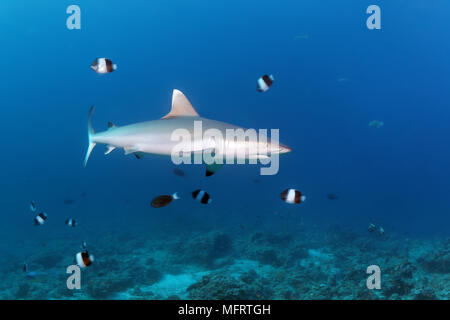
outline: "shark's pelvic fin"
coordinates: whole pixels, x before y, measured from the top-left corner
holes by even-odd
[[[172,106],[171,110],[167,115],[162,118],[163,119],[171,118],[179,116],[199,116],[198,114],[184,94],[180,91],[176,89],[173,90],[172,102]]]
[[[88,119],[88,139],[89,143],[87,151],[85,156],[84,165],[86,168],[87,162],[92,151],[96,144],[96,143],[92,141],[92,137],[95,133],[95,132],[92,126],[92,119],[93,113],[95,109],[95,105],[90,108]]]
[[[224,164],[218,164],[214,163],[210,165],[207,165],[206,170],[206,177],[208,177],[216,173],[223,165]]]
[[[116,147],[111,145],[109,145],[108,144],[107,149],[104,154],[107,155],[113,151]]]
[[[117,126],[111,122],[108,122],[108,128],[112,128]]]

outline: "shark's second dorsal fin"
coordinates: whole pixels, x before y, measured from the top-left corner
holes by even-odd
[[[163,119],[171,118],[181,116],[199,116],[198,114],[184,94],[180,91],[176,89],[173,90],[172,102],[172,106],[171,110],[167,115],[162,118]]]

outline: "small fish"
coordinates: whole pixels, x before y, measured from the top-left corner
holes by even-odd
[[[369,127],[379,128],[383,126],[384,126],[384,122],[382,121],[377,120],[373,120],[371,121],[370,121],[368,125],[369,125]]]
[[[262,181],[260,179],[256,178],[254,178],[253,181],[255,184],[258,184]]]
[[[66,220],[65,223],[67,226],[71,227],[75,227],[77,224],[76,220],[71,218],[70,218]]]
[[[340,83],[346,83],[350,82],[350,79],[345,77],[341,77],[340,79],[339,77],[337,81]]]
[[[65,199],[64,202],[65,203],[63,204],[70,205],[74,203],[74,200],[70,199]]]
[[[264,92],[268,90],[273,83],[274,79],[275,78],[271,75],[266,75],[268,74],[264,75],[257,80],[257,91],[260,92]]]
[[[203,204],[208,204],[212,202],[212,200],[209,194],[206,192],[200,189],[197,189],[191,193],[194,200],[195,200]]]
[[[295,189],[285,189],[280,195],[281,198],[284,202],[292,204],[299,204],[305,201],[306,200],[306,196],[302,195],[303,194],[299,191]]]
[[[176,191],[173,195],[162,195],[157,197],[152,200],[151,205],[152,207],[156,208],[160,208],[168,205],[174,200],[180,199]]]
[[[375,231],[376,230],[376,226],[372,223],[370,223],[368,227],[368,231],[371,232]]]
[[[81,192],[80,194],[80,198],[81,197],[83,198],[87,196],[87,192]]]
[[[26,263],[24,263],[23,268],[23,272],[27,272],[28,270],[28,264]]]
[[[96,73],[103,74],[110,73],[116,70],[117,69],[117,65],[113,63],[110,59],[106,58],[99,58],[95,59],[91,66],[91,69],[95,71]]]
[[[82,241],[81,246],[82,249],[85,250],[87,249],[87,245],[86,241]]]
[[[37,226],[43,225],[47,219],[47,214],[44,212],[39,213],[37,216],[36,216],[34,220],[34,224]]]
[[[175,168],[173,171],[174,174],[180,177],[185,177],[185,175],[184,171],[178,168]]]
[[[335,194],[327,194],[327,198],[330,200],[334,200],[339,199],[339,196]]]
[[[36,202],[32,201],[30,203],[30,210],[33,212],[35,212],[37,208],[35,203]]]
[[[379,229],[379,233],[380,235],[384,235],[385,233],[385,232],[384,228],[380,226]]]
[[[76,264],[81,268],[85,268],[91,265],[94,260],[94,256],[88,253],[88,251],[83,251],[85,252],[80,252],[76,254],[75,259]]]
[[[307,34],[302,34],[294,36],[294,40],[305,40],[309,39],[309,35]]]

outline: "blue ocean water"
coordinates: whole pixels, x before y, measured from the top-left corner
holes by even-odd
[[[405,254],[414,277],[423,278],[448,274],[450,262],[449,224],[450,138],[450,40],[447,18],[450,7],[446,1],[231,1],[88,1],[84,0],[58,1],[5,0],[0,3],[1,20],[0,89],[2,152],[0,173],[2,201],[0,232],[2,276],[14,282],[0,286],[0,299],[131,298],[236,298],[216,295],[203,279],[214,282],[217,276],[230,277],[255,272],[269,283],[279,282],[279,291],[269,292],[257,280],[242,298],[292,299],[327,298],[373,298],[337,291],[328,295],[310,289],[323,282],[321,276],[301,289],[280,273],[307,268],[320,271],[328,288],[334,284],[329,276],[339,264],[328,256],[347,250],[353,261],[346,261],[346,268],[363,268],[359,279],[365,280],[365,267],[378,261],[389,268],[397,261],[387,261],[394,253]],[[225,166],[214,176],[205,178],[203,165],[181,167],[186,177],[175,176],[169,157],[147,156],[140,161],[118,149],[105,157],[103,146],[96,146],[85,169],[82,162],[88,144],[86,128],[89,106],[96,105],[93,123],[95,130],[105,130],[109,120],[120,126],[161,117],[169,112],[173,88],[183,91],[201,116],[252,128],[280,129],[280,140],[293,150],[280,158],[280,172],[274,176],[259,176],[259,166]],[[82,273],[89,278],[88,288],[72,293],[65,288],[65,267],[70,264],[84,239],[97,258],[92,267]],[[449,298],[449,292],[427,283],[403,285],[406,289],[379,294],[377,298]],[[119,67],[114,73],[99,76],[88,67],[96,57],[110,57]],[[299,206],[283,204],[279,193],[287,188],[299,188],[308,198]],[[381,7],[381,30],[368,30],[366,8],[373,3]],[[178,191],[182,199],[163,209],[150,208],[153,197]],[[74,3],[81,8],[81,30],[68,30],[66,8]],[[32,200],[50,216],[44,226],[35,227],[28,203]],[[203,207],[190,199],[190,192],[201,187],[213,196],[212,204]],[[264,74],[274,74],[274,85],[265,93],[256,92],[256,80]],[[22,272],[23,262],[45,275],[42,279],[27,279]],[[366,231],[370,223],[383,227],[386,233],[381,237]],[[70,230],[63,223],[68,216],[78,219],[79,226]],[[118,287],[95,288],[106,279]],[[368,125],[374,119],[385,123],[377,129]],[[357,280],[347,285],[366,290]],[[344,270],[333,279],[347,280]],[[180,243],[187,243],[182,253],[175,250]],[[204,258],[193,254],[197,251],[209,252]],[[338,195],[338,200],[327,199],[329,193]],[[293,256],[300,246],[304,252]]]

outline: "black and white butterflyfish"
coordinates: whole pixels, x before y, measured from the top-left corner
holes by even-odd
[[[73,227],[77,226],[77,223],[75,219],[70,218],[66,220],[65,223],[67,226],[72,227]]]
[[[273,75],[266,75],[268,74],[264,75],[257,80],[257,91],[262,92],[264,92],[268,90],[273,83],[274,79]]]
[[[290,204],[299,204],[305,201],[306,200],[306,196],[302,195],[303,194],[299,191],[295,189],[287,189],[283,191],[280,196],[283,201]]]
[[[33,212],[35,212],[37,208],[35,203],[36,202],[32,201],[30,203],[30,210]]]
[[[47,214],[44,212],[42,212],[37,215],[36,216],[34,220],[34,224],[37,226],[43,225],[47,219]]]
[[[98,58],[91,64],[91,69],[100,74],[110,73],[116,70],[117,69],[117,65],[113,63],[110,59],[106,58]]]
[[[211,203],[212,200],[209,194],[203,190],[199,189],[198,189],[194,191],[193,190],[192,195],[193,199],[203,204],[207,204]]]
[[[84,251],[76,254],[75,261],[77,265],[81,268],[85,268],[90,266],[94,260],[94,256],[88,253],[88,251]]]

